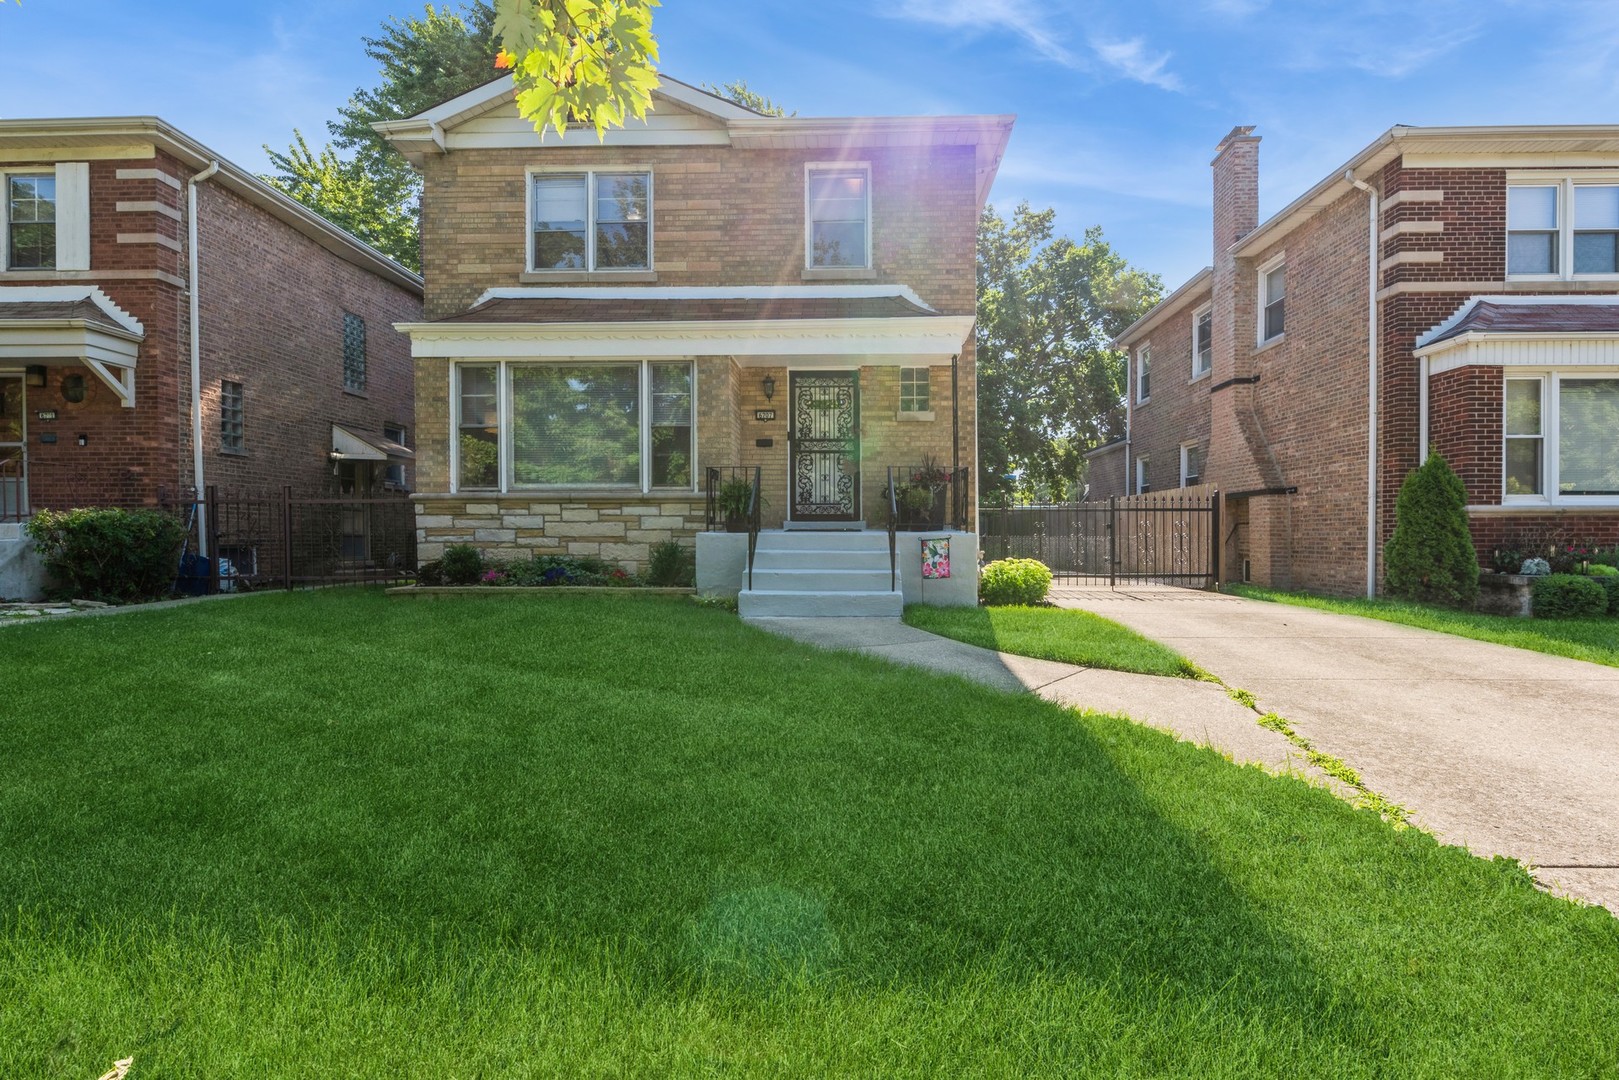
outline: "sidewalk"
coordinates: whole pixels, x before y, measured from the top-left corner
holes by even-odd
[[[824,649],[858,652],[943,674],[956,675],[1007,692],[1027,691],[1066,707],[1123,715],[1196,744],[1210,747],[1237,763],[1259,765],[1273,772],[1297,774],[1322,783],[1341,795],[1350,793],[1342,784],[1309,764],[1295,746],[1282,736],[1259,726],[1255,712],[1231,699],[1222,687],[1208,682],[1097,669],[1001,653],[949,639],[907,625],[896,618],[759,618],[746,620],[749,625]]]

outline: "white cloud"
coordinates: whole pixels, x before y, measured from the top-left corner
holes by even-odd
[[[1167,52],[1150,53],[1143,39],[1139,37],[1125,40],[1112,41],[1094,37],[1090,43],[1095,53],[1106,65],[1130,79],[1171,92],[1182,90],[1182,84],[1177,76],[1165,70],[1171,54]]]
[[[1048,22],[1046,13],[1049,5],[1033,0],[901,0],[895,15],[951,29],[986,32],[999,28],[1014,32],[1047,58],[1069,67],[1082,67],[1082,62],[1059,38]]]

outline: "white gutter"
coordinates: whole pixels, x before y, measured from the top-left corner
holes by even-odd
[[[207,543],[207,509],[204,500],[205,488],[201,386],[199,282],[198,228],[197,219],[197,184],[207,181],[220,170],[220,162],[214,159],[209,166],[189,179],[187,189],[188,267],[191,404],[193,459],[197,536],[197,554],[206,558],[209,554]]]
[[[1377,542],[1378,390],[1377,365],[1378,355],[1377,334],[1378,330],[1377,305],[1379,262],[1379,199],[1376,189],[1356,177],[1352,169],[1346,169],[1343,175],[1345,180],[1368,195],[1368,390],[1367,507],[1366,534],[1366,596],[1375,599],[1378,546]],[[1423,389],[1425,403],[1426,385],[1425,379]]]

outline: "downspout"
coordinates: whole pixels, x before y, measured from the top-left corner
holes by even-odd
[[[204,501],[205,489],[201,387],[199,279],[197,204],[197,185],[208,180],[218,172],[220,165],[216,159],[205,169],[189,178],[187,190],[188,261],[191,405],[193,459],[198,555],[209,557],[208,545],[207,508]]]
[[[1379,253],[1379,199],[1376,189],[1356,177],[1352,169],[1345,171],[1344,180],[1368,195],[1368,411],[1366,557],[1366,597],[1376,597],[1377,540],[1378,394],[1378,337],[1377,296],[1379,277],[1378,257]]]
[[[1121,494],[1127,496],[1132,494],[1132,481],[1133,477],[1131,465],[1133,409],[1133,393],[1132,380],[1134,376],[1134,368],[1133,349],[1127,348],[1125,352],[1126,370],[1126,425],[1123,462],[1124,473],[1121,490]]]

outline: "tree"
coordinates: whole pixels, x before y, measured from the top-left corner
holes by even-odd
[[[715,95],[763,115],[776,117],[797,116],[796,110],[789,113],[785,108],[766,96],[756,93],[749,88],[743,79],[719,86],[706,83],[702,84],[702,88]]]
[[[481,0],[459,11],[427,5],[422,16],[385,21],[380,37],[363,39],[367,56],[379,63],[380,82],[372,89],[358,89],[327,126],[334,143],[314,154],[300,131],[284,154],[265,148],[275,172],[261,178],[410,268],[419,269],[418,205],[422,182],[411,166],[369,126],[376,121],[411,116],[493,80],[495,72],[494,10]]]
[[[1479,565],[1468,524],[1465,485],[1437,451],[1430,451],[1427,460],[1405,478],[1396,502],[1396,526],[1384,550],[1385,580],[1388,590],[1395,595],[1422,602],[1461,606],[1471,604],[1478,594]]]
[[[643,119],[651,103],[651,92],[659,85],[655,68],[659,52],[651,29],[653,9],[659,0],[495,0],[495,31],[502,44],[495,66],[512,71],[519,113],[542,131],[548,126],[562,133],[573,120],[594,125],[599,138],[609,126],[620,126],[630,119]]]
[[[1111,347],[1112,340],[1157,301],[1162,291],[1159,277],[1133,268],[1104,241],[1100,227],[1088,228],[1081,243],[1053,236],[1055,210],[1035,211],[1021,202],[1008,222],[987,206],[980,220],[977,260],[978,321],[976,334],[980,419],[980,493],[985,504],[1002,505],[1035,497],[1057,501],[1076,498],[1086,451],[1124,433],[1125,362],[1123,354]]]

